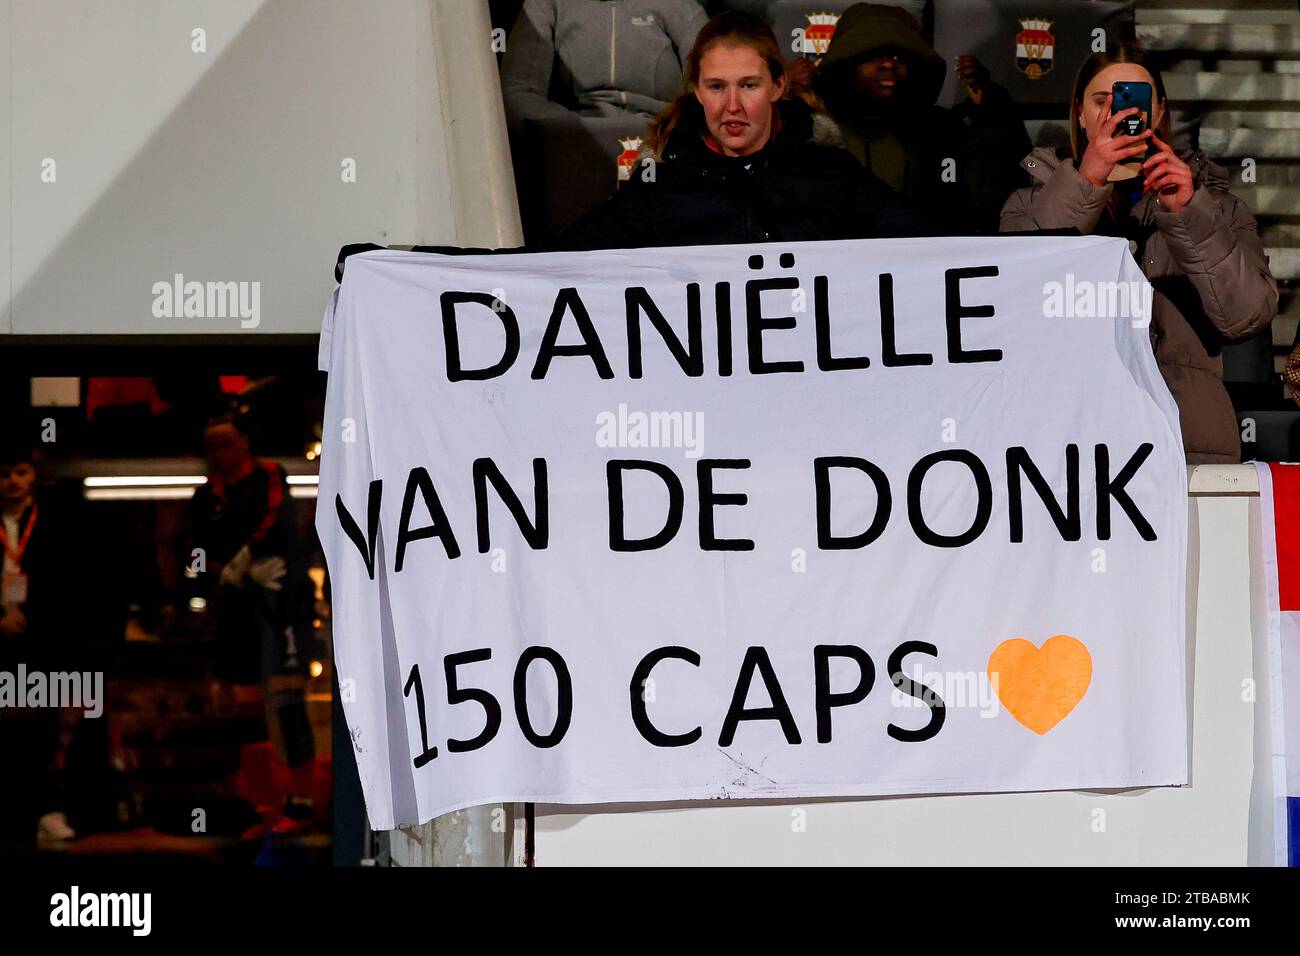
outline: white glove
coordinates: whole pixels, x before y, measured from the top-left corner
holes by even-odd
[[[284,560],[277,556],[269,556],[251,562],[247,570],[247,576],[257,584],[268,590],[277,591],[282,588],[281,579],[287,574],[287,568]]]

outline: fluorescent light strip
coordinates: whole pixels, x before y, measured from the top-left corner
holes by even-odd
[[[193,489],[189,487],[109,487],[107,488],[85,488],[84,493],[85,500],[144,500],[189,499],[193,497]]]
[[[182,475],[143,475],[139,476],[91,476],[83,479],[84,495],[87,500],[161,500],[190,498],[196,488],[204,484],[207,480],[204,476]],[[318,475],[288,475],[287,480],[291,497],[308,499],[317,497]]]
[[[157,475],[153,476],[93,476],[84,478],[84,487],[89,488],[132,487],[160,487],[175,486],[194,487],[205,483],[206,478],[202,476]]]
[[[124,487],[120,488],[87,488],[84,492],[85,500],[187,500],[193,497],[193,489],[188,487]],[[290,488],[290,497],[298,499],[314,499],[318,497],[318,489],[314,486],[296,486]]]

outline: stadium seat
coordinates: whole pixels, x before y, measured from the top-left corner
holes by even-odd
[[[512,138],[512,148],[517,149],[516,176],[526,231],[540,238],[569,225],[613,193],[621,179],[628,175],[644,140],[648,120],[633,114],[623,117],[575,117],[564,121],[528,121],[521,134]]]
[[[1239,427],[1249,436],[1245,429],[1248,423],[1254,423],[1254,441],[1242,441],[1242,461],[1256,460],[1261,461],[1300,461],[1300,410],[1249,410],[1238,413]]]

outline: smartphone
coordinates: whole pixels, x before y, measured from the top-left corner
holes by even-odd
[[[1119,125],[1117,132],[1131,136],[1137,135],[1145,129],[1152,114],[1152,85],[1145,82],[1113,82],[1111,114],[1135,107],[1141,112],[1125,118]]]

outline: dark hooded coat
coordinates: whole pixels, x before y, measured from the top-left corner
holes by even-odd
[[[995,84],[986,84],[981,106],[968,101],[950,110],[935,105],[946,75],[946,63],[922,36],[918,22],[904,9],[866,2],[849,7],[841,17],[820,68],[817,89],[838,126],[845,147],[863,164],[950,235],[997,231],[999,213],[1008,195],[1026,181],[1017,163],[1032,145],[1007,91]],[[855,92],[855,71],[870,54],[888,48],[906,55],[909,68],[904,100],[884,107]]]

